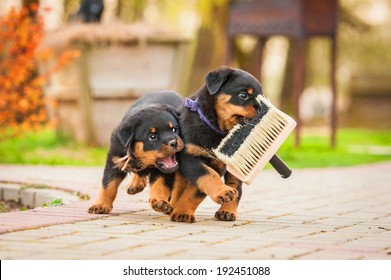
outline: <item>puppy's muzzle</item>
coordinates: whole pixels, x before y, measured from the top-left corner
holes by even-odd
[[[176,149],[178,147],[178,143],[177,139],[173,139],[169,141],[168,144],[172,149]]]

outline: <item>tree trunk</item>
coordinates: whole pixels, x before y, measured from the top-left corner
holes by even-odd
[[[262,76],[261,69],[263,53],[263,50],[267,40],[266,38],[259,38],[257,41],[256,45],[252,51],[248,53],[244,52],[239,48],[235,47],[234,53],[234,57],[235,57],[237,61],[238,67],[252,74],[253,75],[262,83]]]
[[[282,90],[280,97],[281,110],[285,112],[293,112],[294,108],[293,107],[293,80],[295,68],[294,61],[295,50],[294,47],[294,41],[293,39],[289,39],[289,44],[287,58],[286,67],[285,67],[283,83]]]
[[[194,56],[193,68],[187,91],[184,95],[189,95],[199,89],[204,83],[204,79],[207,73],[214,69],[223,65],[225,61],[226,53],[226,30],[227,8],[228,2],[224,1],[223,3],[216,3],[216,1],[210,1],[208,5],[208,9],[203,11],[203,23],[195,40],[196,48]]]

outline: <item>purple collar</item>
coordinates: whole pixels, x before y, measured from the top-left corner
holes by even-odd
[[[195,100],[189,99],[191,98],[186,98],[185,103],[185,107],[189,108],[191,111],[196,112],[197,112],[200,118],[211,128],[216,132],[221,135],[224,136],[228,133],[224,131],[223,131],[217,127],[212,124],[202,112],[200,106],[199,108],[198,100],[198,96]]]

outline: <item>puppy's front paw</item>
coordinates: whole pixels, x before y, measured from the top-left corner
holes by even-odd
[[[216,211],[215,216],[218,220],[225,221],[235,221],[237,218],[237,210],[238,204],[235,200],[234,202],[224,204]]]
[[[169,215],[172,213],[173,209],[169,203],[163,200],[157,199],[151,199],[150,202],[151,206],[155,211],[165,213],[163,214]]]
[[[236,219],[236,214],[228,211],[222,210],[218,210],[215,214],[215,218],[216,218],[221,221],[235,221]]]
[[[130,195],[133,195],[143,191],[145,187],[145,185],[134,185],[136,186],[129,185],[127,189],[127,193]]]
[[[138,174],[132,174],[132,177],[130,182],[128,186],[127,187],[127,193],[131,195],[133,195],[143,191],[147,184],[147,178],[143,176],[139,176]]]
[[[176,222],[191,223],[195,223],[196,221],[196,219],[194,213],[189,213],[177,211],[174,208],[174,210],[170,216],[170,220]]]
[[[234,200],[238,197],[238,191],[232,187],[226,186],[220,190],[213,199],[213,200],[219,204],[223,204],[228,203]]]
[[[88,213],[93,214],[109,214],[111,211],[113,207],[109,205],[96,204],[94,205],[93,205],[89,208]]]

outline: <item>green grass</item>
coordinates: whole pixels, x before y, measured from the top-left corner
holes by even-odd
[[[337,145],[335,149],[330,148],[330,141],[328,135],[319,135],[313,134],[306,135],[302,138],[302,142],[300,148],[294,148],[293,141],[293,133],[280,148],[277,154],[292,168],[344,166],[349,166],[384,161],[391,160],[391,131],[374,131],[359,129],[340,129],[337,135]],[[380,154],[375,154],[371,152],[373,146],[375,151],[381,150]]]
[[[278,154],[291,168],[328,167],[335,166],[349,166],[391,160],[391,131],[374,131],[358,129],[342,129],[338,131],[337,140],[337,147],[333,149],[329,147],[329,137],[325,135],[310,134],[303,136],[301,148],[294,148],[293,141],[293,133],[288,139],[279,149]],[[37,164],[60,165],[93,166],[104,166],[107,150],[107,148],[98,148],[77,144],[70,138],[63,135],[56,135],[55,131],[47,130],[43,130],[38,132],[29,132],[22,136],[16,138],[4,137],[0,139],[0,163],[19,164]],[[373,154],[365,147],[373,147],[377,148],[380,147],[383,154]]]
[[[47,203],[45,203],[40,207],[54,207],[63,205],[65,203],[63,203],[61,198],[57,199],[54,199],[51,201]]]
[[[0,138],[0,163],[17,164],[37,164],[60,165],[91,166],[104,166],[107,148],[102,148],[90,147],[85,145],[77,144],[71,138],[64,135],[58,135],[52,130],[44,130],[37,132],[28,132],[22,136],[16,137]]]

